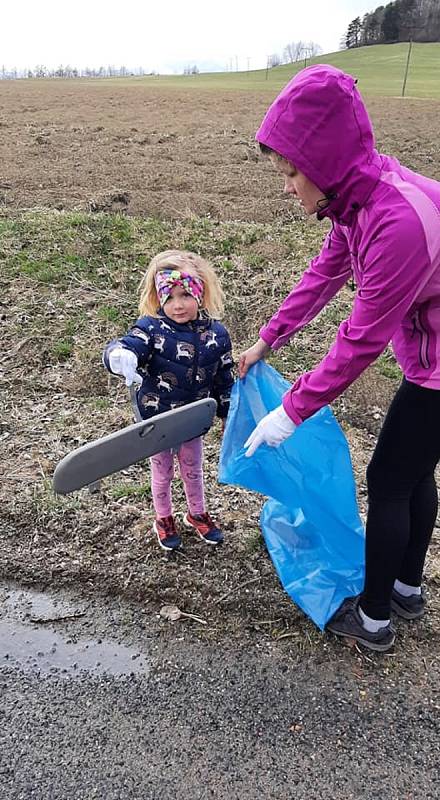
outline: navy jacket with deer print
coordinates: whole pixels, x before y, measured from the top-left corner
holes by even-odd
[[[211,396],[218,402],[217,415],[221,418],[227,417],[231,389],[234,381],[232,371],[233,363],[230,337],[226,329],[219,321],[210,319],[201,312],[197,320],[184,324],[179,324],[170,319],[161,310],[158,317],[146,316],[139,319],[126,336],[108,343],[103,355],[104,364],[110,372],[109,355],[113,348],[122,346],[137,354],[139,371],[144,380],[137,393],[137,400],[140,412],[144,419],[180,406]]]

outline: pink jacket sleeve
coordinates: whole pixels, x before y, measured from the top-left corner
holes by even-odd
[[[301,376],[283,398],[284,410],[297,425],[340,395],[385,348],[421,290],[430,277],[433,269],[426,245],[425,235],[418,217],[414,214],[403,220],[395,215],[376,224],[364,244],[361,286],[358,290],[350,317],[340,325],[337,337],[329,352],[315,369]]]
[[[327,235],[320,253],[317,257],[313,259],[299,282],[289,294],[267,325],[260,330],[260,336],[274,351],[287,343],[294,333],[301,329],[316,316],[349,278],[351,274],[351,261],[347,240],[340,227],[336,224],[333,231]]]

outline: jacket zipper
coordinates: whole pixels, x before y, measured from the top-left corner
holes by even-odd
[[[429,344],[429,336],[428,332],[421,321],[419,311],[416,311],[413,319],[413,335],[416,331],[420,335],[419,352],[419,360],[423,368],[427,369],[430,368],[430,364],[428,352]]]
[[[197,386],[196,379],[198,371],[198,367],[200,351],[200,331],[196,325],[193,328],[195,336],[194,338],[195,346],[195,353],[193,365],[192,383]]]

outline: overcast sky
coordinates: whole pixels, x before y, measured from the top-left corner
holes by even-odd
[[[166,72],[180,71],[182,65],[197,64],[201,70],[209,68],[263,68],[269,54],[281,53],[289,41],[312,40],[321,45],[324,53],[339,49],[339,42],[349,23],[353,18],[375,8],[379,3],[362,0],[267,0],[218,0],[214,3],[209,0],[69,0],[17,0],[2,4],[0,22],[0,66],[23,68],[43,64],[49,68],[69,64],[80,68],[112,65]]]

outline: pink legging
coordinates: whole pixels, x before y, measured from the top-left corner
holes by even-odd
[[[190,441],[183,443],[177,451],[180,473],[183,482],[189,510],[191,514],[201,514],[205,513],[203,474],[203,447],[202,436]],[[158,517],[165,517],[172,514],[171,486],[174,475],[174,450],[166,450],[150,458],[151,470],[151,485],[154,508]]]

